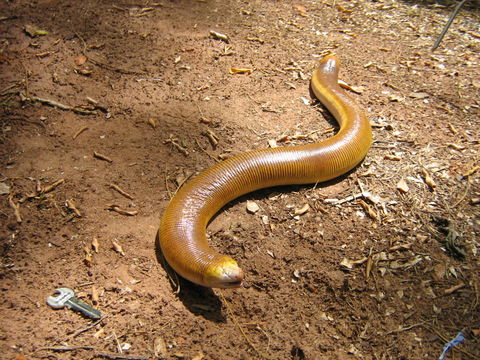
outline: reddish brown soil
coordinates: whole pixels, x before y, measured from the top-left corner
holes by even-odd
[[[480,38],[478,1],[463,8],[437,51],[429,50],[454,7],[451,2],[441,7],[430,2],[389,0],[371,1],[179,1],[145,2],[16,0],[0,4],[1,218],[0,348],[4,359],[145,359],[438,359],[444,344],[465,328],[466,340],[447,359],[480,359],[479,205],[480,189],[479,152]],[[341,78],[362,91],[351,94],[365,110],[374,127],[375,142],[364,163],[354,171],[333,183],[259,191],[239,199],[222,211],[209,226],[212,246],[235,257],[246,272],[245,286],[234,290],[209,290],[181,280],[178,296],[159,260],[155,242],[160,216],[179,183],[214,164],[222,156],[266,147],[286,134],[287,146],[328,138],[333,123],[321,106],[309,104],[309,77],[320,55],[334,51],[342,61]],[[44,301],[59,286],[72,287],[85,302],[92,303],[93,287],[100,297],[95,305],[106,317],[97,325],[70,310],[51,310]],[[39,101],[38,97],[73,107],[66,111]],[[254,215],[246,212],[246,201],[255,201],[261,209]],[[255,69],[251,74],[228,74],[231,67]],[[113,182],[133,196],[132,201],[109,187]],[[205,134],[209,129],[220,138],[214,149]],[[230,36],[228,44],[209,35],[211,30]],[[108,209],[113,205],[137,214],[129,217]],[[294,217],[294,211],[309,203],[310,210]],[[111,163],[92,156],[94,151],[110,157]],[[405,193],[396,188],[402,178],[409,187]],[[188,151],[184,154],[168,140],[172,138]],[[427,174],[437,184],[433,190],[426,182]],[[89,116],[75,111],[80,108],[94,111]],[[98,239],[98,252],[92,251],[92,239]],[[367,195],[353,200],[347,197],[363,192]],[[124,256],[114,249],[114,241],[122,247]],[[14,206],[18,206],[22,222],[15,217]],[[80,214],[66,204],[73,200]],[[35,30],[47,30],[47,35],[35,35]],[[60,178],[65,181],[46,192]],[[96,109],[86,98],[99,102]]]

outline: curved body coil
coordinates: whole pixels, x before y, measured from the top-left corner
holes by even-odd
[[[334,136],[319,143],[288,147],[271,148],[247,152],[219,163],[200,174],[181,188],[171,200],[162,218],[159,231],[160,246],[165,259],[174,270],[183,277],[202,286],[227,288],[240,286],[243,279],[243,272],[231,257],[219,254],[209,246],[206,237],[206,227],[212,216],[226,204],[241,195],[263,188],[282,185],[316,183],[336,178],[352,169],[362,161],[371,146],[372,138],[371,128],[365,114],[338,84],[338,59],[333,55],[324,57],[312,76],[311,87],[315,95],[332,114],[340,125],[340,130]]]

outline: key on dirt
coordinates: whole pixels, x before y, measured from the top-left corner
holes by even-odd
[[[73,310],[80,312],[87,317],[95,320],[99,320],[102,316],[100,311],[96,309],[81,301],[75,297],[75,293],[72,289],[63,287],[55,290],[54,296],[49,296],[47,299],[47,304],[53,308],[57,309],[66,307]]]

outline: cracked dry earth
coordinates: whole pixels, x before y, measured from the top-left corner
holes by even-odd
[[[445,344],[463,330],[465,340],[446,354],[447,359],[480,359],[479,269],[480,199],[479,147],[480,41],[478,1],[467,1],[436,52],[430,49],[457,2],[381,0],[347,1],[86,1],[11,0],[0,4],[0,217],[1,221],[0,348],[4,359],[438,359]],[[340,77],[352,87],[350,94],[366,112],[373,126],[374,143],[364,162],[349,174],[325,184],[267,189],[247,195],[226,206],[207,227],[211,246],[237,259],[247,275],[244,287],[232,290],[209,290],[181,280],[178,294],[162,265],[155,242],[160,217],[175,190],[198,173],[226,157],[270,146],[289,146],[328,139],[338,128],[332,117],[309,94],[309,78],[319,58],[335,52],[342,62]],[[70,310],[52,310],[44,300],[62,285],[74,289],[79,298],[101,310],[105,318],[95,323]],[[248,73],[230,74],[231,68],[246,69]],[[229,41],[211,35],[211,31],[229,36]],[[255,213],[247,212],[247,205],[259,208]]]

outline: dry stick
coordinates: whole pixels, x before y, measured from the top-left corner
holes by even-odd
[[[19,202],[18,204],[13,201],[13,197],[11,196],[10,195],[8,199],[10,205],[14,211],[15,216],[18,223],[20,223],[23,221],[19,210],[20,206]]]
[[[397,334],[398,333],[410,330],[411,329],[419,326],[423,326],[423,323],[418,323],[409,326],[394,330],[387,332],[385,335]]]
[[[94,350],[95,348],[91,346],[62,346],[58,347],[46,347],[38,349],[38,351],[49,350],[49,351],[62,352],[72,351],[79,350]]]
[[[234,323],[239,329],[243,336],[247,342],[257,353],[259,355],[264,358],[268,359],[272,359],[274,358],[267,354],[265,354],[259,350],[257,348],[250,339],[245,332],[243,328],[237,320],[234,314],[224,296],[222,291],[220,289],[219,293],[227,309],[231,316]]]
[[[460,9],[466,1],[467,0],[462,0],[456,7],[452,13],[449,19],[443,29],[441,33],[433,46],[431,50],[433,51],[438,48],[445,35],[452,23],[454,19],[458,13]]]
[[[96,114],[96,112],[75,107],[74,107],[57,102],[58,101],[32,96],[34,97],[26,98],[27,100],[36,101],[64,110],[72,111],[83,115],[89,115]]]
[[[131,195],[119,187],[119,186],[112,183],[108,185],[110,186],[110,187],[129,199],[131,200],[135,199]]]
[[[117,348],[118,351],[121,355],[123,352],[123,351],[121,347],[121,345],[119,341],[115,332],[116,331],[113,331],[113,335]]]
[[[42,192],[41,190],[41,193],[47,193],[54,190],[54,189],[65,181],[64,179],[60,179],[58,180],[52,184],[44,188]]]
[[[115,360],[149,360],[149,357],[140,355],[123,355],[112,353],[99,353],[94,355],[94,357],[98,357]]]
[[[69,199],[65,201],[68,208],[74,212],[77,217],[82,217],[82,215],[78,208],[77,208],[75,203],[74,203],[73,199]]]
[[[138,214],[138,211],[135,210],[131,211],[125,210],[119,207],[119,206],[115,204],[111,204],[107,206],[109,210],[114,211],[122,215],[130,216],[134,216]]]
[[[82,133],[88,129],[89,129],[88,126],[85,126],[81,128],[72,136],[73,140],[74,140]]]
[[[113,161],[111,158],[103,154],[99,153],[95,151],[93,155],[95,158],[106,161],[110,163],[114,162]]]
[[[76,331],[72,333],[71,337],[74,338],[83,333],[95,327],[107,318],[109,316],[104,316],[99,320],[92,324],[87,327],[77,330]]]

